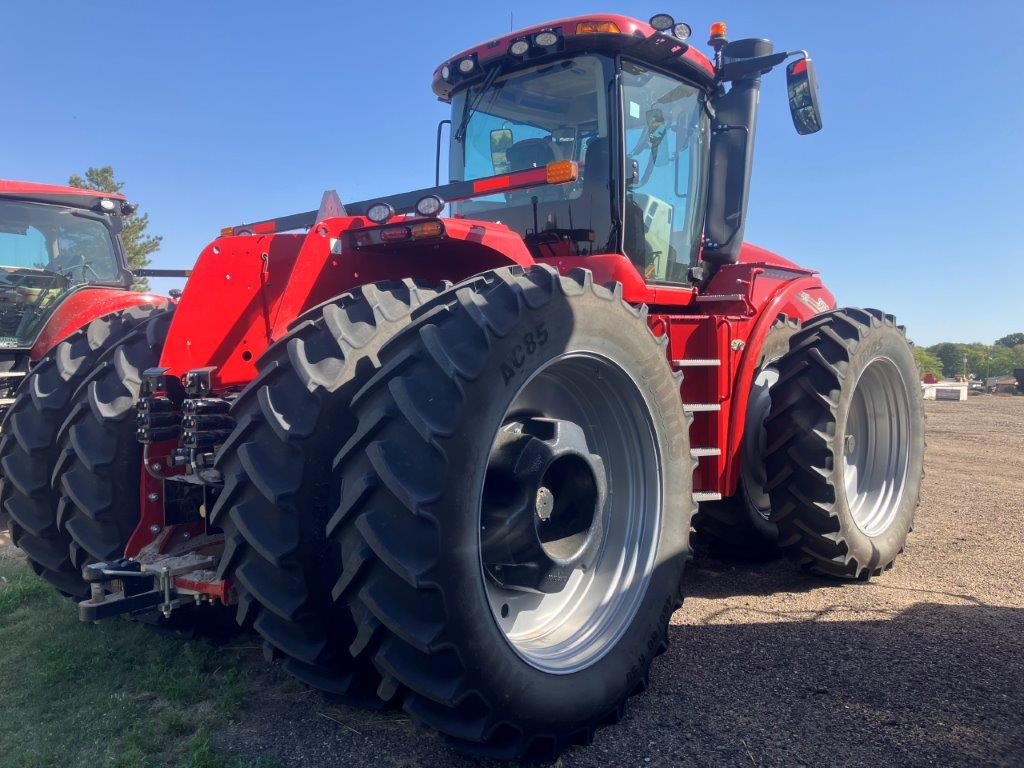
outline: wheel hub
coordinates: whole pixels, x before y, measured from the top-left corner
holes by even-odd
[[[553,593],[562,590],[573,571],[590,567],[601,544],[607,493],[607,481],[602,459],[590,452],[583,429],[572,421],[544,418],[528,418],[507,423],[499,433],[491,454],[484,489],[481,538],[483,563],[488,575],[503,588],[538,593]]]
[[[868,536],[881,536],[896,519],[907,481],[912,433],[911,408],[906,384],[898,367],[890,358],[880,356],[871,361],[863,370],[855,384],[842,438],[843,491],[856,525]]]

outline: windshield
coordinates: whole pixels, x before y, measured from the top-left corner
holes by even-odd
[[[0,347],[24,346],[31,344],[42,325],[64,295],[76,285],[83,283],[118,283],[121,277],[111,232],[103,221],[52,205],[6,200],[0,200]]]
[[[609,142],[609,94],[613,77],[612,62],[603,56],[581,56],[526,69],[495,79],[485,90],[482,85],[461,91],[452,98],[452,135],[450,153],[450,180],[465,181],[543,166],[562,159],[579,162],[582,177],[577,182],[502,193],[454,204],[453,213],[475,219],[501,222],[520,234],[536,255],[543,255],[543,244],[555,238],[573,243],[578,254],[615,250],[614,239]]]

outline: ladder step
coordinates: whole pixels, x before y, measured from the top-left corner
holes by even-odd
[[[698,502],[713,501],[721,500],[722,497],[720,493],[716,492],[694,492],[693,495],[694,501]]]
[[[26,376],[28,374],[25,372],[0,372],[0,379],[9,378],[21,378]]]
[[[746,294],[737,293],[733,294],[721,294],[697,295],[697,301],[702,303],[719,302],[737,302],[744,301],[746,297]]]
[[[12,405],[15,401],[15,398],[0,398],[0,407]]]
[[[717,403],[693,403],[691,404],[683,404],[684,410],[694,413],[699,412],[716,412],[721,410],[721,405]]]
[[[716,447],[706,447],[704,448],[693,448],[690,452],[692,457],[696,458],[701,457],[721,456],[721,449]]]
[[[704,367],[721,366],[721,359],[678,359],[671,361],[671,365],[679,367]]]

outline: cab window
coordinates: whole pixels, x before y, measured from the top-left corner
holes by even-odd
[[[622,62],[622,109],[626,158],[625,171],[626,196],[624,226],[624,250],[648,281],[688,282],[689,266],[695,263],[702,229],[708,123],[699,89],[633,62]]]

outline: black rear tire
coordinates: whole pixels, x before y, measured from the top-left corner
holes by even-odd
[[[414,719],[442,732],[463,752],[509,759],[552,759],[569,745],[589,743],[596,729],[620,718],[627,698],[645,688],[652,659],[667,647],[667,623],[681,602],[680,581],[689,550],[693,463],[689,453],[688,422],[679,399],[679,382],[666,361],[665,339],[656,339],[647,328],[646,311],[623,302],[619,290],[593,285],[590,273],[579,269],[564,277],[548,267],[498,269],[455,287],[428,306],[382,352],[382,368],[352,402],[360,427],[336,460],[342,479],[341,503],[327,530],[344,566],[333,594],[351,609],[359,630],[349,649],[359,658],[371,659],[382,677],[379,695],[397,701]],[[643,423],[658,444],[660,524],[653,544],[657,565],[640,591],[628,623],[599,656],[562,675],[527,661],[498,625],[481,565],[480,522],[481,491],[493,442],[510,403],[537,372],[564,359],[597,354],[622,371],[644,406]]]
[[[779,528],[779,545],[787,556],[809,571],[833,577],[866,579],[888,570],[904,547],[920,497],[925,443],[923,406],[918,370],[903,328],[896,325],[894,318],[878,310],[847,308],[816,315],[792,338],[790,351],[777,363],[780,377],[772,391],[772,409],[767,425],[768,447],[766,459],[773,520]],[[871,445],[871,452],[854,475],[846,466],[849,456],[861,456],[855,446]],[[882,467],[895,466],[890,484],[876,487],[873,479],[887,477]],[[864,518],[853,501],[866,495],[871,517]]]
[[[71,541],[60,516],[60,494],[51,485],[51,477],[59,455],[58,434],[74,403],[74,394],[99,360],[113,348],[121,338],[162,309],[158,306],[140,305],[96,319],[58,344],[37,363],[18,389],[15,401],[5,415],[0,435],[0,504],[9,516],[12,541],[25,552],[30,567],[66,596],[81,599],[88,597],[89,590],[72,560],[69,549]]]
[[[764,437],[751,434],[753,429],[764,429],[765,410],[759,422],[755,411],[754,396],[762,386],[766,397],[771,387],[759,383],[759,377],[788,351],[790,338],[799,330],[799,323],[794,319],[781,315],[769,330],[761,349],[748,403],[748,419],[739,455],[742,465],[736,493],[720,500],[700,503],[693,522],[695,551],[720,559],[759,562],[776,558],[781,554],[777,545],[778,528],[770,519],[770,509],[762,499],[753,497],[763,495],[763,488],[752,489],[749,485],[764,484],[764,459],[757,447],[764,444]],[[756,482],[747,478],[760,478]],[[748,447],[749,440],[755,441]],[[756,463],[761,466],[749,466]]]
[[[338,503],[338,482],[332,479],[332,460],[356,427],[348,408],[352,396],[377,368],[377,351],[408,321],[410,313],[438,291],[411,279],[364,285],[305,313],[259,360],[259,374],[232,406],[238,427],[217,454],[216,467],[223,473],[225,486],[211,512],[211,522],[224,530],[226,544],[220,567],[220,577],[234,579],[239,592],[238,623],[253,627],[263,638],[268,656],[283,656],[285,669],[302,681],[354,704],[381,706],[375,692],[380,677],[367,665],[356,669],[346,649],[355,631],[349,614],[331,603],[323,527]]]

